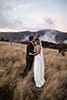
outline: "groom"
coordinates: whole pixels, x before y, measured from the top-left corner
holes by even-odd
[[[31,69],[33,64],[34,56],[30,55],[31,52],[33,55],[34,51],[34,46],[35,40],[34,36],[30,36],[29,39],[29,44],[27,46],[26,59],[26,67],[24,71],[24,76],[23,76],[24,78]]]

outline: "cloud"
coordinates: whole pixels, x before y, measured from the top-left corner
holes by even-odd
[[[18,0],[0,0],[0,28],[2,31],[2,29],[21,30],[21,29],[24,30],[22,29],[26,30],[24,29],[29,30],[37,30],[35,31],[42,29],[47,29],[45,28],[50,29],[54,29],[63,30],[61,31],[67,30],[67,26],[66,28],[67,25],[66,18],[65,18],[62,16],[56,14],[56,15],[52,13],[51,15],[51,13],[49,14],[44,11],[40,8],[38,9],[39,8],[35,8],[39,6],[37,6],[32,2],[28,3],[30,2],[24,2],[20,0],[19,1],[18,3]],[[41,9],[40,11],[39,9],[40,9]]]
[[[35,12],[32,13],[27,16],[31,19],[30,20],[32,19],[33,20],[33,24],[35,24],[40,28],[43,29],[47,28],[48,29],[55,29],[56,28],[55,24],[56,22],[55,18],[52,17],[52,18],[49,16],[44,15],[46,14]],[[34,23],[34,22],[35,22],[36,23]]]
[[[31,8],[33,6],[32,3],[23,3],[25,4],[20,4],[16,6],[19,8]]]
[[[49,25],[54,26],[54,22],[50,17],[46,17],[48,18],[45,18],[45,21],[47,25]]]
[[[20,3],[18,4],[18,2],[14,0],[6,0],[6,3],[5,0],[0,0],[0,30],[5,29],[5,30],[21,30],[21,29],[24,30],[27,29],[27,30],[34,29],[29,27],[30,27],[24,26],[22,19],[21,19],[21,16],[13,15],[13,13],[15,14],[16,13],[17,14],[17,12],[14,13],[14,11],[15,9],[18,9],[15,11],[22,9],[22,8],[31,8],[32,7],[32,3],[22,3],[22,4]],[[14,17],[13,17],[14,16]]]
[[[21,18],[15,17],[17,18],[12,18],[12,14],[11,16],[12,13],[11,13],[14,9],[12,5],[13,1],[12,3],[8,2],[11,0],[7,1],[9,0],[6,0],[6,3],[5,0],[1,0],[0,3],[0,29],[17,29],[21,28],[22,22],[20,19]]]
[[[56,26],[55,25],[56,22],[54,21],[56,20],[50,17],[45,17],[44,20],[44,24],[46,28],[55,29]]]
[[[12,8],[11,6],[7,4],[2,4],[4,3],[1,4],[0,2],[0,11],[3,10],[1,11],[6,10],[8,11],[13,9]]]
[[[0,27],[7,27],[9,24],[9,22],[5,14],[2,13],[4,12],[0,12]]]
[[[8,11],[9,11],[13,8],[11,6],[6,3],[8,2],[4,3],[6,1],[2,0],[4,1],[1,0],[0,3],[0,27],[7,27],[11,24],[10,23],[8,16],[9,17]]]

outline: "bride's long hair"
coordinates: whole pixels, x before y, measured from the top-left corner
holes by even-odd
[[[39,38],[35,38],[35,43],[36,41],[37,45],[40,45],[40,41]]]

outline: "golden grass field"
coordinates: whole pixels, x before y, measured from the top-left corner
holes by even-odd
[[[65,56],[63,56],[57,52],[59,51],[57,50],[46,48],[42,49],[44,50],[44,54],[45,70],[45,77],[46,81],[45,85],[41,88],[37,88],[36,89],[35,84],[33,80],[33,67],[32,69],[24,79],[22,76],[23,71],[24,73],[25,63],[26,46],[26,45],[14,43],[13,42],[11,46],[9,42],[0,42],[0,100],[67,100],[67,52],[65,52]]]

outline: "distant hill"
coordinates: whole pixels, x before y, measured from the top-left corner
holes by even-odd
[[[39,37],[41,40],[50,42],[55,43],[62,42],[67,41],[67,33],[62,32],[55,30],[39,30],[41,31],[33,32],[28,31],[14,32],[0,32],[0,39],[3,38],[6,40],[17,41],[15,40],[20,41],[25,41],[29,39],[27,38],[31,35],[32,35],[36,37]],[[65,43],[66,43],[67,42],[65,42]]]

